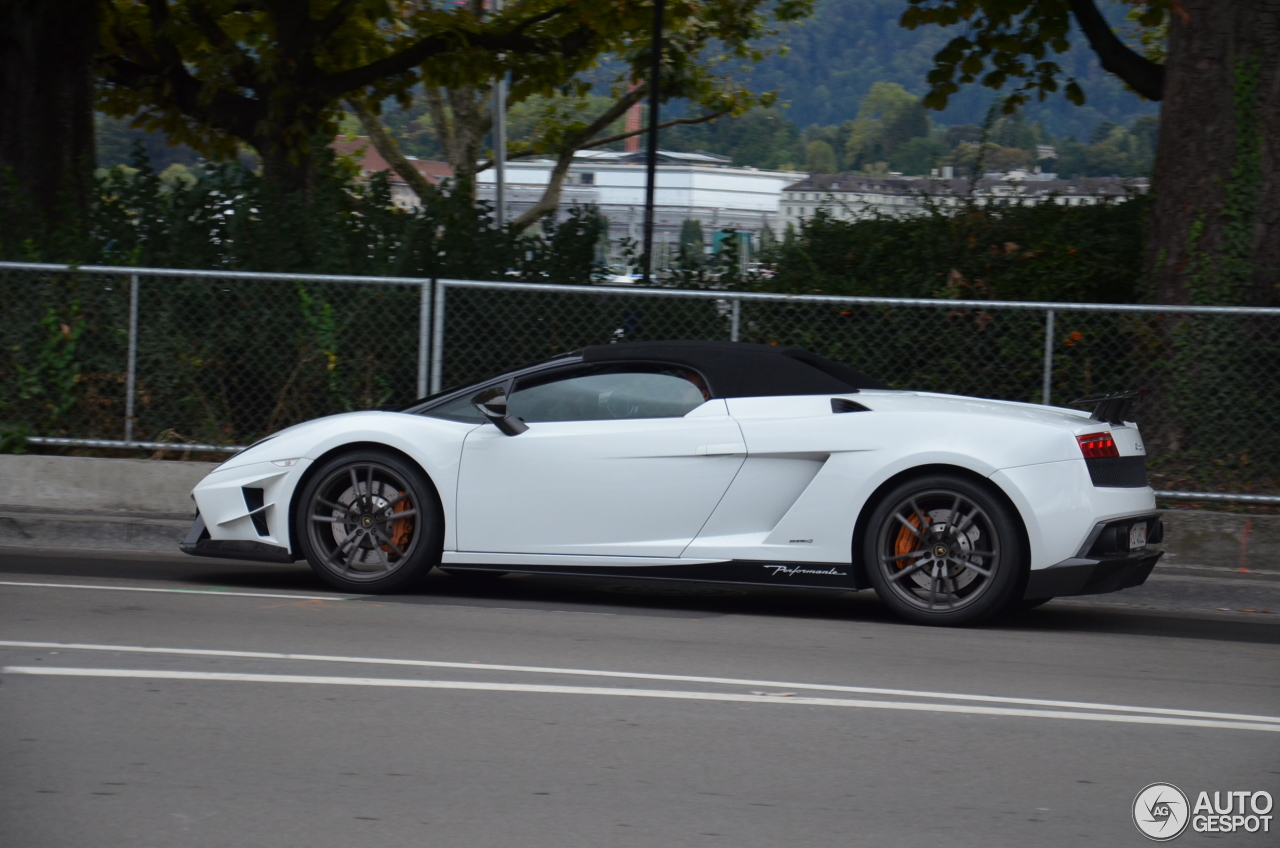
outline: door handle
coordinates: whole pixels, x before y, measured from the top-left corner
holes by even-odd
[[[727,443],[723,444],[702,445],[696,448],[695,455],[702,456],[743,455],[747,453],[746,445],[742,443]]]

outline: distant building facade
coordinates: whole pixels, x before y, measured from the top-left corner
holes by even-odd
[[[674,248],[685,219],[699,220],[710,242],[712,233],[728,228],[757,235],[767,226],[777,231],[780,199],[784,188],[796,180],[796,172],[733,167],[730,158],[707,154],[659,151],[655,197],[655,242]],[[617,245],[624,237],[640,242],[643,231],[647,154],[638,151],[579,151],[562,186],[558,212],[561,217],[575,206],[596,206],[610,221],[610,241]],[[542,197],[555,164],[551,159],[520,159],[507,162],[505,195],[507,220],[515,219]],[[330,146],[339,154],[354,159],[366,181],[379,172],[387,172],[393,202],[405,209],[421,206],[418,197],[365,137],[335,140]],[[448,163],[407,158],[432,185],[443,185],[453,177]],[[477,176],[477,199],[493,203],[495,199],[495,170],[487,169]]]
[[[655,191],[655,243],[675,245],[685,219],[697,219],[708,234],[726,228],[757,234],[766,226],[777,230],[779,203],[784,187],[796,180],[796,172],[734,167],[726,156],[659,151]],[[646,180],[645,152],[583,151],[576,155],[563,187],[559,208],[562,214],[575,205],[594,205],[610,220],[610,240],[616,243],[623,238],[642,239]],[[513,160],[506,165],[506,202],[508,219],[517,217],[541,197],[555,163],[550,160]],[[492,202],[495,194],[493,169],[480,173],[477,186],[478,198]]]
[[[1008,173],[990,172],[975,183],[970,180],[945,177],[871,176],[863,174],[834,174],[814,175],[788,186],[783,190],[780,205],[780,225],[798,227],[802,221],[813,217],[820,209],[835,219],[854,220],[878,214],[897,217],[921,214],[927,200],[943,206],[954,206],[970,200],[979,205],[1016,200],[1055,203],[1068,206],[1091,205],[1107,201],[1122,201],[1148,190],[1148,180],[1111,177],[1097,178],[1058,179],[1056,175],[1014,171]]]

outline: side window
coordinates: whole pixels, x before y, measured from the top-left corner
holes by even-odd
[[[529,385],[518,385],[508,401],[509,412],[529,423],[569,421],[682,417],[705,402],[708,397],[704,383],[696,373],[679,369],[649,370],[617,370],[580,375]]]

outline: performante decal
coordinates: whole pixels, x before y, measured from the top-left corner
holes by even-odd
[[[775,576],[779,574],[783,574],[787,576],[793,576],[799,574],[848,576],[848,572],[838,571],[833,567],[825,570],[821,570],[799,567],[794,567],[778,564],[765,564],[764,568],[772,570],[771,574]]]
[[[446,566],[453,570],[473,569],[520,573],[555,574],[569,576],[651,579],[753,585],[768,585],[801,588],[853,590],[868,587],[848,563],[808,562],[783,563],[764,560],[732,560],[655,566],[603,565],[570,566],[535,564],[507,564],[487,566],[461,566],[453,564]]]

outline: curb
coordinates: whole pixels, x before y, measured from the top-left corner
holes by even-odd
[[[193,517],[167,514],[115,514],[62,512],[45,510],[30,510],[0,505],[0,546],[15,548],[69,549],[91,551],[156,552],[179,555],[178,545],[192,524]]]

